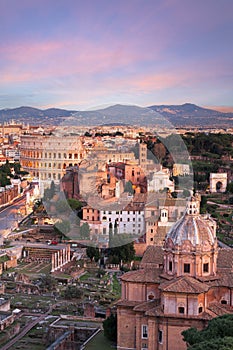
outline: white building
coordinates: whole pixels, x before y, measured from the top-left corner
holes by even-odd
[[[170,174],[169,169],[165,168],[162,168],[162,165],[159,171],[151,172],[147,182],[147,188],[148,192],[158,192],[163,190],[166,188],[173,192],[175,187],[174,182],[170,180]]]
[[[103,234],[109,235],[109,230],[110,232],[111,228],[113,233],[122,234],[122,233],[142,236],[145,232],[144,208],[129,204],[124,210],[106,210],[100,211],[100,220],[102,223]],[[115,232],[113,231],[115,227]]]

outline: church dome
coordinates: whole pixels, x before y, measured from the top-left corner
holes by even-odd
[[[185,215],[179,220],[176,223],[170,230],[167,235],[166,240],[171,239],[174,245],[182,245],[183,242],[189,240],[193,246],[202,245],[207,242],[211,245],[215,244],[216,239],[215,226],[215,222],[209,217],[205,217],[199,214],[199,204],[198,200],[193,196],[188,203]]]
[[[189,240],[193,246],[200,245],[207,241],[212,245],[214,244],[215,240],[215,236],[214,227],[212,227],[208,224],[207,220],[203,219],[200,215],[196,216],[185,214],[170,230],[167,235],[167,239],[170,238],[173,242],[174,245],[182,245],[182,242]]]

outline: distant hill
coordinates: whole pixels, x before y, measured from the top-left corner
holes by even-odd
[[[176,127],[190,126],[191,127],[215,127],[222,128],[233,127],[233,113],[225,113],[210,109],[204,108],[190,103],[186,103],[182,105],[154,105],[147,108],[143,107],[117,104],[103,109],[87,111],[82,111],[68,110],[53,108],[43,110],[31,107],[22,107],[11,109],[6,109],[0,110],[0,123],[7,122],[13,119],[18,122],[29,123],[33,125],[78,125],[82,126],[103,125],[125,125],[154,125],[165,126],[170,123]]]
[[[159,113],[170,121],[173,125],[178,126],[205,126],[203,125],[209,126],[222,127],[233,126],[233,113],[225,113],[210,109],[200,107],[194,104],[188,103],[180,105],[158,105],[150,106],[149,108]]]
[[[12,109],[4,109],[0,110],[0,122],[9,121],[13,119],[18,122],[22,122],[36,124],[42,124],[45,120],[48,124],[49,121],[53,122],[55,119],[72,115],[72,113],[77,111],[70,111],[62,109],[53,108],[42,110],[37,108],[25,106],[24,106]]]

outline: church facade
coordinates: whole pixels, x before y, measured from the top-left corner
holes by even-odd
[[[227,313],[233,313],[233,253],[232,249],[219,248],[217,242],[215,221],[208,216],[199,215],[199,200],[193,196],[188,202],[186,213],[171,229],[168,233],[163,247],[149,246],[143,256],[140,270],[128,272],[122,276],[122,285],[121,298],[117,305],[118,334],[117,349],[122,350],[185,350],[187,347],[180,332],[191,327],[202,329],[207,325],[209,320],[217,316]]]

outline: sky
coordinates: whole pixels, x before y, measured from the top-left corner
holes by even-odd
[[[0,0],[0,109],[22,106],[32,106],[44,109],[52,107],[80,110],[92,109],[118,103],[131,105],[148,106],[155,104],[180,104],[188,102],[195,103],[201,106],[219,106],[227,109],[233,105],[233,47],[232,43],[233,23],[233,0],[227,0],[75,0]]]

